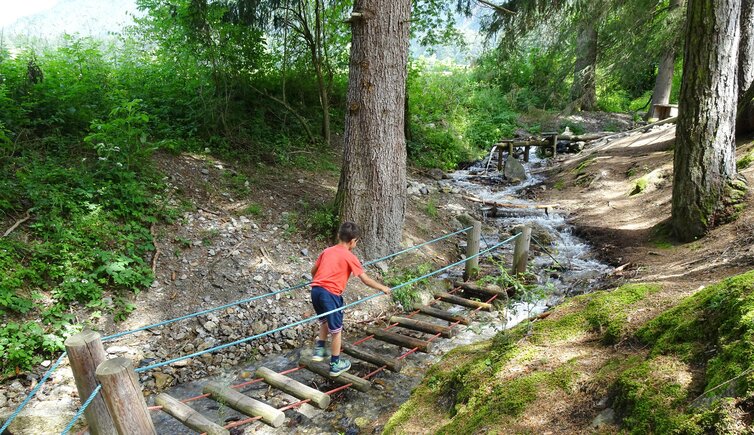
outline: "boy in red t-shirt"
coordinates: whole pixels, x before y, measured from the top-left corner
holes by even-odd
[[[351,274],[357,277],[366,285],[379,290],[389,295],[391,289],[375,281],[366,275],[357,257],[351,252],[357,243],[359,234],[357,225],[348,221],[341,225],[338,233],[339,243],[324,250],[319,256],[311,272],[313,279],[311,285],[311,296],[313,305],[317,314],[322,314],[344,306],[342,295]],[[326,356],[325,344],[328,334],[332,334],[330,372],[330,376],[338,376],[351,368],[350,360],[340,358],[341,342],[341,332],[343,324],[343,310],[320,317],[320,330],[313,354],[313,361],[323,361]]]

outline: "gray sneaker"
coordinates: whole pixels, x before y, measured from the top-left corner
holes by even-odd
[[[330,376],[336,377],[347,371],[351,368],[351,363],[348,359],[340,358],[337,363],[330,363],[330,370],[329,372]]]
[[[320,347],[319,346],[315,346],[312,355],[312,361],[316,362],[320,362],[324,360],[325,360],[325,358],[329,357],[329,353],[325,347],[324,346]]]

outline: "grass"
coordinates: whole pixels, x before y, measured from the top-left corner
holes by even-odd
[[[263,209],[261,205],[257,203],[250,203],[245,209],[245,213],[249,215],[255,216],[259,216],[262,215]]]
[[[437,218],[438,216],[437,203],[437,199],[434,197],[430,197],[427,202],[425,206],[425,212],[429,217],[433,218]]]
[[[648,185],[648,181],[645,177],[641,177],[634,182],[634,185],[632,189],[629,194],[629,196],[634,196],[642,193],[647,189]]]

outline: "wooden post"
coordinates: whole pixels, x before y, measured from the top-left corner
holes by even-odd
[[[96,376],[102,387],[101,392],[117,431],[120,435],[133,434],[156,434],[155,428],[143,397],[142,390],[133,368],[131,360],[122,357],[106,360],[96,368]]]
[[[458,322],[464,325],[470,325],[470,320],[461,316],[454,314],[444,310],[438,309],[423,305],[418,304],[414,304],[413,307],[414,310],[418,310],[421,314],[445,320],[453,323]]]
[[[64,343],[80,399],[83,403],[98,385],[95,375],[96,367],[107,359],[99,333],[89,330],[85,330],[68,338]],[[93,435],[113,435],[117,434],[112,418],[103,399],[102,394],[98,394],[89,405],[84,413],[85,418],[89,427],[89,432]]]
[[[329,373],[329,362],[313,362],[310,355],[302,355],[299,361],[299,365],[304,367],[310,371],[341,385],[351,384],[351,387],[361,392],[368,392],[371,386],[371,382],[362,378],[349,373],[342,373],[337,376],[331,376]]]
[[[503,167],[503,150],[502,143],[501,143],[497,150],[498,151],[497,168],[498,172],[502,171]]]
[[[403,360],[399,360],[385,357],[371,353],[345,342],[343,342],[341,347],[343,352],[353,357],[380,367],[382,366],[386,366],[388,370],[398,373],[403,369]]]
[[[213,399],[230,407],[248,416],[259,416],[263,422],[275,428],[279,427],[285,422],[285,416],[283,412],[265,403],[258,401],[239,392],[229,387],[223,386],[219,384],[210,382],[205,385],[203,389],[203,394],[210,394]]]
[[[513,158],[514,152],[514,143],[512,140],[508,145],[508,158]]]
[[[452,338],[456,333],[455,329],[446,326],[414,319],[395,316],[391,316],[389,323],[396,324],[401,327],[431,334],[439,334],[445,338]]]
[[[550,137],[552,153],[552,157],[555,158],[557,155],[557,136],[556,134]]]
[[[260,367],[255,372],[255,376],[264,379],[264,382],[274,387],[299,399],[310,399],[312,404],[316,406],[320,409],[326,409],[329,405],[331,400],[330,396],[320,391],[303,384],[288,377],[277,373],[270,369],[265,367]]]
[[[524,162],[529,162],[530,156],[530,146],[525,146],[524,149]]]
[[[493,306],[487,303],[476,301],[464,298],[444,292],[435,295],[441,300],[453,304],[475,309],[479,308],[488,311],[492,311]]]
[[[433,347],[433,343],[396,333],[375,328],[367,327],[366,329],[368,334],[373,335],[375,339],[389,343],[409,349],[416,348],[420,351],[425,353],[429,353]]]
[[[466,280],[475,278],[478,274],[479,270],[479,260],[477,254],[479,253],[481,232],[481,222],[474,220],[471,221],[472,228],[467,234],[467,246],[466,253],[467,259],[465,265],[464,277]]]
[[[189,428],[197,432],[209,435],[229,435],[230,431],[213,422],[205,417],[197,411],[175,398],[164,393],[162,393],[155,398],[156,405],[162,406],[163,411],[172,416]]]
[[[523,273],[526,271],[530,246],[531,234],[532,230],[531,227],[523,227],[521,235],[516,240],[514,250],[512,274],[517,275]]]

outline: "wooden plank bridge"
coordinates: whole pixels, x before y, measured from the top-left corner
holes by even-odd
[[[366,337],[342,345],[342,352],[374,369],[361,377],[348,372],[332,378],[327,362],[314,362],[305,351],[295,367],[279,372],[263,366],[256,369],[254,379],[234,385],[222,385],[215,382],[206,382],[200,395],[181,399],[162,393],[155,397],[154,406],[147,407],[131,361],[123,357],[105,360],[99,334],[87,330],[68,340],[69,355],[77,355],[76,360],[89,360],[84,364],[71,364],[84,369],[74,371],[81,399],[89,397],[82,407],[92,433],[123,434],[157,434],[150,411],[165,412],[190,430],[204,434],[229,434],[232,429],[258,421],[275,428],[280,427],[286,422],[285,411],[309,404],[320,409],[328,409],[333,394],[346,389],[352,389],[368,395],[375,375],[385,370],[400,372],[407,357],[416,352],[431,352],[436,340],[452,338],[460,329],[471,324],[477,312],[495,310],[494,300],[508,299],[509,291],[493,286],[481,286],[468,282],[453,282],[451,291],[438,293],[427,305],[415,305],[410,313],[391,316],[388,325],[382,328],[368,327]],[[229,423],[212,421],[188,404],[198,400],[212,400],[237,411],[245,417]],[[513,263],[513,273],[524,271],[529,249],[530,229],[524,228],[522,233],[509,239],[516,240]],[[369,340],[376,340],[404,349],[397,358],[371,352],[360,345]],[[313,382],[314,385],[334,384],[338,387],[324,391],[295,379],[295,373],[302,370],[307,371],[329,382]],[[478,274],[478,265],[474,260],[479,254],[479,243],[469,243],[467,247],[467,259],[454,264],[461,264],[466,260],[467,276]],[[272,399],[258,400],[243,393],[243,389],[257,383],[265,383],[273,394]],[[283,393],[295,397],[297,401],[277,408],[270,404],[276,396],[282,397]],[[480,237],[477,222],[468,234],[469,240]],[[96,367],[96,380],[91,372],[91,367]],[[442,306],[457,307],[452,312]]]

